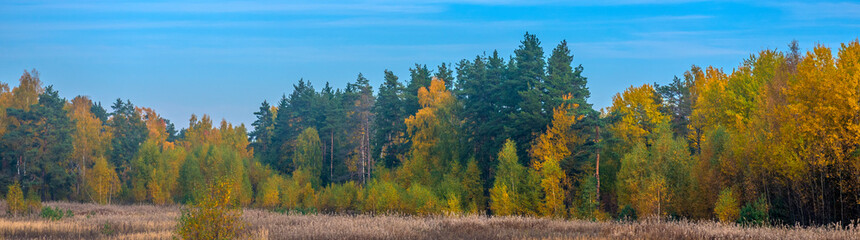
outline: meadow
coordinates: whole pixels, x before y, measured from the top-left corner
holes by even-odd
[[[649,220],[633,222],[595,222],[576,220],[558,220],[543,218],[517,217],[447,216],[422,217],[391,215],[339,215],[282,213],[256,209],[245,209],[242,216],[245,225],[242,235],[243,239],[807,239],[860,239],[860,231],[854,226],[791,227],[787,226],[765,227],[750,227],[707,221],[663,221]],[[46,202],[44,206],[71,210],[75,216],[54,221],[42,218],[36,214],[22,217],[13,217],[6,214],[6,202],[0,202],[0,239],[173,239],[180,211],[180,206],[132,205],[101,205],[88,203]]]

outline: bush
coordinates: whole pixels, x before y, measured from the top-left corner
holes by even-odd
[[[74,215],[72,211],[68,209],[64,210],[58,207],[54,207],[46,206],[41,209],[40,217],[55,221],[60,219],[65,218],[73,217]]]
[[[257,194],[257,198],[256,202],[259,207],[266,208],[273,208],[277,207],[280,203],[280,191],[279,187],[280,187],[283,180],[279,175],[274,174],[267,178],[263,183],[259,185]]]
[[[403,190],[397,185],[389,181],[383,180],[381,181],[374,179],[367,184],[366,191],[363,207],[364,211],[372,213],[398,212],[402,211],[401,193]]]
[[[327,212],[343,212],[354,211],[358,209],[357,205],[360,191],[358,186],[352,181],[342,184],[332,184],[320,191],[317,197],[317,208],[322,211]]]
[[[6,195],[7,209],[8,213],[14,216],[19,215],[23,215],[27,210],[27,205],[24,200],[22,191],[19,183],[15,183],[8,186],[8,190]]]
[[[315,209],[316,203],[316,199],[315,191],[312,186],[311,182],[307,180],[311,177],[304,171],[300,169],[294,171],[292,176],[288,179],[282,181],[280,197],[281,205],[282,210],[297,210],[301,212],[314,212],[312,211],[307,211]]]
[[[756,201],[751,203],[747,203],[740,211],[740,217],[738,223],[745,225],[753,225],[758,226],[765,225],[769,223],[768,213],[769,207],[767,204],[766,199],[762,196]]]
[[[422,216],[431,215],[441,212],[441,205],[439,200],[432,191],[424,187],[419,184],[414,184],[406,191],[407,195],[406,197],[409,208],[408,213],[414,214]]]
[[[241,220],[241,209],[233,205],[232,192],[234,188],[232,182],[219,180],[209,188],[202,200],[197,203],[190,209],[183,209],[182,213],[179,220],[178,234],[181,239],[235,239],[244,226]]]
[[[625,221],[634,221],[638,219],[638,217],[635,209],[630,205],[625,205],[619,212],[619,219]]]
[[[735,197],[733,192],[731,188],[726,188],[720,193],[714,208],[714,213],[721,222],[734,222],[738,220],[739,214],[739,204]]]
[[[26,213],[29,214],[35,213],[38,210],[42,209],[42,205],[41,200],[38,194],[31,189],[29,192],[28,190],[28,196],[26,200]]]

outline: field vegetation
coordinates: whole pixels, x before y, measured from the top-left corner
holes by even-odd
[[[647,220],[643,221],[612,221],[602,222],[525,217],[447,216],[370,215],[318,214],[281,213],[259,209],[244,209],[240,219],[248,225],[235,236],[241,239],[809,239],[857,239],[860,235],[860,230],[853,226],[789,227],[785,226],[765,227],[746,227],[733,223]],[[91,203],[45,202],[45,206],[70,210],[74,216],[57,220],[46,219],[35,214],[24,216],[10,216],[5,212],[6,203],[0,201],[0,238],[5,239],[171,239],[178,237],[177,228],[181,212],[179,206],[131,205],[102,205]]]

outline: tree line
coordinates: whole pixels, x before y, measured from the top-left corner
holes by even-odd
[[[327,84],[318,91],[309,81],[300,80],[289,95],[284,94],[277,103],[262,102],[251,130],[222,121],[216,126],[208,115],[190,117],[188,128],[179,130],[153,110],[118,99],[108,109],[82,95],[66,101],[50,86],[44,87],[36,71],[24,72],[16,88],[0,83],[0,184],[20,186],[29,198],[116,203],[191,204],[206,196],[202,190],[216,183],[229,182],[232,204],[290,211],[366,213],[525,215],[596,220],[650,218],[679,219],[705,219],[758,224],[804,224],[847,223],[860,217],[860,47],[857,40],[840,46],[835,57],[831,49],[820,45],[803,54],[793,41],[785,51],[765,50],[752,55],[729,73],[717,68],[695,66],[667,83],[632,86],[614,96],[610,107],[596,111],[588,101],[590,94],[582,66],[575,64],[566,40],[559,43],[546,55],[538,37],[527,32],[512,56],[504,58],[497,51],[433,68],[418,64],[409,69],[408,81],[387,70],[377,91],[362,74],[339,90]]]

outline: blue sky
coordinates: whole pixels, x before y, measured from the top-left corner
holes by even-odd
[[[244,3],[215,1],[0,1],[0,81],[14,85],[25,69],[38,69],[45,84],[53,84],[66,99],[83,94],[109,105],[117,98],[130,99],[135,105],[150,107],[183,128],[191,114],[205,114],[237,124],[253,122],[253,113],[263,100],[276,101],[303,77],[318,89],[328,82],[341,89],[361,71],[376,88],[381,82],[384,69],[390,69],[403,80],[409,79],[408,69],[417,62],[434,68],[442,62],[451,63],[497,49],[503,56],[511,55],[526,31],[536,34],[548,54],[563,38],[568,41],[574,55],[574,63],[582,65],[592,93],[591,101],[597,109],[610,105],[612,95],[632,85],[667,81],[689,69],[690,65],[715,66],[730,71],[751,54],[764,49],[784,49],[792,39],[797,39],[804,51],[820,43],[837,49],[840,43],[856,40],[860,34],[860,2],[764,1],[606,0],[595,3],[583,1],[424,1],[284,1]]]

